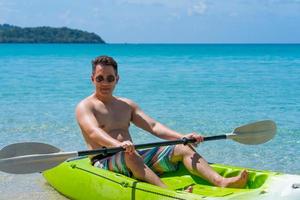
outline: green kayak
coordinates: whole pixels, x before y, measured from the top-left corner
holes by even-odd
[[[300,200],[300,175],[292,175],[273,172],[249,169],[249,179],[245,188],[241,189],[216,187],[204,180],[191,174],[181,164],[177,171],[166,173],[161,176],[163,181],[170,188],[166,189],[130,178],[120,174],[94,167],[90,163],[89,159],[85,157],[67,161],[54,168],[43,172],[45,178],[58,192],[71,199],[85,200],[88,199],[94,200],[98,199],[111,200],[139,200],[143,199],[156,200],[170,200],[174,199],[181,200],[186,200],[231,199],[241,200],[252,199],[277,199]],[[242,170],[242,168],[217,164],[210,165],[219,173],[223,176],[228,177],[236,175]],[[184,192],[184,189],[189,186],[193,186],[193,193]]]

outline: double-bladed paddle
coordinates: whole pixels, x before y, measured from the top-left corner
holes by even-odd
[[[39,172],[52,168],[70,158],[81,156],[101,154],[105,155],[112,154],[125,150],[121,147],[103,148],[94,150],[63,152],[59,149],[51,145],[42,143],[32,142],[26,142],[24,143],[18,143],[9,145],[3,148],[0,152],[0,170],[4,172],[18,174],[23,174]],[[276,125],[271,119],[248,124],[235,128],[232,133],[214,136],[204,137],[204,141],[208,141],[224,139],[231,139],[239,143],[252,145],[257,144],[261,144],[266,142],[273,138],[276,132]],[[135,145],[135,149],[144,149],[154,147],[182,144],[187,144],[196,142],[195,139],[182,138],[178,140],[158,142]]]

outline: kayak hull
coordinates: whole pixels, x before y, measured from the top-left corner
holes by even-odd
[[[300,182],[300,176],[284,174],[273,172],[249,169],[249,179],[246,188],[241,189],[231,188],[222,188],[213,186],[205,180],[190,174],[181,164],[178,171],[166,173],[161,177],[164,183],[168,185],[168,189],[166,189],[130,178],[120,174],[94,167],[90,163],[89,158],[80,158],[67,161],[56,167],[46,171],[43,174],[48,183],[63,195],[71,199],[83,200],[88,199],[123,200],[146,199],[153,200],[162,200],[160,199],[170,200],[174,199],[181,200],[189,199],[193,200],[222,199],[279,199],[300,200],[300,188],[296,188]],[[217,164],[213,164],[212,167],[223,176],[228,177],[238,174],[242,168]],[[189,186],[193,186],[193,193],[188,193],[183,190]]]

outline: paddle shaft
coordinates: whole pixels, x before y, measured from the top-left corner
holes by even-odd
[[[196,141],[195,139],[191,139],[183,138],[181,139],[170,141],[157,142],[142,144],[134,145],[135,149],[144,149],[156,147],[173,145],[195,143]],[[92,150],[78,151],[78,156],[82,156],[100,154],[106,155],[108,154],[112,154],[126,150],[122,147],[115,147],[111,148],[104,148]],[[212,136],[204,137],[204,141],[209,141],[216,140],[227,139],[227,135],[219,135],[215,136]]]
[[[248,124],[235,128],[233,132],[229,134],[225,134],[213,136],[204,137],[204,141],[211,141],[216,140],[231,139],[234,141],[244,144],[252,145],[265,143],[266,142],[273,138],[276,132],[276,123],[271,120],[264,120]],[[182,144],[195,143],[195,139],[181,138],[183,139],[176,140],[151,143],[135,145],[135,149],[142,149],[154,147]],[[103,155],[116,153],[125,150],[121,147],[115,147],[113,148],[104,148],[95,150],[79,151],[78,154],[80,156],[92,155],[97,154],[105,154]]]

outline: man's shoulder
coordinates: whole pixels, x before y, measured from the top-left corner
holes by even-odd
[[[135,107],[139,106],[132,100],[124,97],[116,97],[118,101],[120,101],[125,103],[131,107],[135,108]]]
[[[91,96],[89,96],[79,102],[76,107],[76,110],[82,110],[91,109],[93,105],[93,97]]]
[[[133,100],[123,97],[116,97],[117,100],[120,101],[124,102],[131,105],[131,104],[135,104]]]

